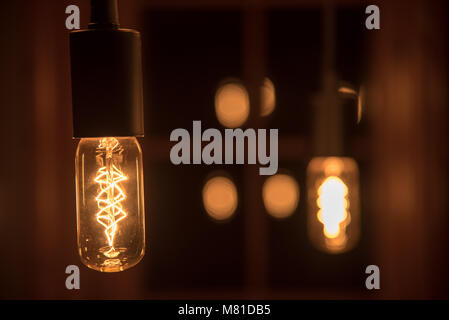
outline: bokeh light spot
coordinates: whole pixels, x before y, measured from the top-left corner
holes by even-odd
[[[269,78],[265,78],[264,81],[263,85],[261,87],[261,116],[267,116],[271,114],[274,110],[276,105],[276,99],[275,88],[273,83]]]
[[[220,176],[216,176],[207,181],[203,188],[202,194],[204,207],[207,213],[213,218],[217,220],[224,220],[230,218],[234,213],[238,204],[238,198],[236,186],[230,179]]]
[[[276,218],[285,218],[289,216],[294,212],[298,205],[299,199],[299,186],[295,179],[289,175],[285,174],[278,174],[268,178],[265,182],[262,189],[264,206],[269,214]]]
[[[215,97],[215,110],[218,121],[224,126],[230,128],[235,128],[241,126],[248,118],[250,109],[249,96],[245,87],[237,82],[232,83],[228,83],[221,86],[217,91]]]

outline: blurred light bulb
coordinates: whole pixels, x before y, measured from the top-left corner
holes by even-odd
[[[269,177],[265,182],[263,186],[262,193],[264,205],[269,214],[276,218],[285,218],[291,215],[297,207],[299,200],[299,187],[294,178],[286,174],[276,174],[276,175]]]
[[[145,243],[142,156],[140,145],[135,137],[108,137],[104,138],[83,138],[78,145],[75,162],[76,167],[77,215],[78,250],[82,261],[88,267],[99,271],[108,272],[122,271],[136,265],[144,255]]]
[[[358,169],[356,162],[350,158],[326,157],[328,158],[321,157],[312,159],[307,169],[308,201],[308,228],[310,240],[318,249],[332,253],[340,253],[349,250],[354,247],[358,240],[360,231],[359,218],[359,202]]]
[[[248,92],[244,86],[237,82],[233,82],[222,85],[217,91],[215,97],[215,110],[218,121],[224,126],[230,128],[235,128],[241,126],[248,118],[250,109]]]
[[[234,184],[230,179],[220,176],[216,176],[207,181],[203,188],[202,194],[204,207],[208,214],[213,218],[217,220],[224,220],[230,218],[234,213],[238,204],[238,198],[236,186]]]
[[[274,110],[276,105],[276,99],[275,88],[273,83],[269,78],[265,78],[264,81],[263,85],[261,87],[261,116],[267,116],[271,114]]]

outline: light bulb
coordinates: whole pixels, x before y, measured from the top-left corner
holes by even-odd
[[[269,78],[265,78],[263,83],[261,87],[261,110],[260,114],[264,117],[270,115],[274,110],[276,106],[276,97],[275,88],[273,83]]]
[[[357,244],[360,232],[359,186],[358,183],[359,176],[357,163],[352,158],[330,157],[319,157],[311,160],[308,166],[307,171],[308,205],[308,231],[309,237],[313,245],[319,249],[331,253],[341,253],[350,250]]]
[[[264,205],[268,213],[272,216],[280,219],[288,217],[294,213],[298,205],[299,199],[299,186],[295,179],[291,176],[286,174],[277,174],[268,178],[263,185],[262,190],[262,197]]]
[[[250,111],[249,93],[241,83],[234,81],[222,85],[217,91],[215,97],[215,110],[218,121],[224,126],[230,128],[235,128],[241,126],[248,118]]]
[[[222,176],[216,176],[207,181],[203,188],[202,194],[204,207],[209,216],[219,221],[229,219],[234,214],[238,204],[238,195],[236,186],[230,179]]]
[[[84,138],[80,140],[77,150],[75,162],[76,170],[77,218],[77,229],[78,251],[82,261],[87,267],[104,272],[115,272],[125,270],[137,264],[143,258],[145,247],[145,233],[142,155],[140,145],[135,137],[102,137],[100,138]]]

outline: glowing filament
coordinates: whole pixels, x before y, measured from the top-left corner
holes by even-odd
[[[320,209],[317,214],[318,219],[323,225],[323,232],[326,237],[330,239],[335,239],[342,234],[344,239],[344,234],[346,226],[348,223],[350,218],[348,210],[349,206],[349,203],[347,199],[348,193],[348,188],[341,179],[335,176],[330,176],[324,181],[318,189],[318,195],[317,204]]]
[[[104,253],[107,257],[115,257],[120,253],[114,249],[114,239],[118,226],[118,222],[124,219],[127,215],[123,208],[121,203],[126,197],[124,192],[120,186],[119,183],[127,178],[117,166],[113,162],[112,156],[115,150],[117,151],[119,145],[117,140],[113,138],[102,139],[100,143],[99,149],[104,149],[106,157],[105,162],[106,165],[100,168],[94,181],[99,184],[100,190],[96,198],[99,210],[96,215],[96,219],[105,229],[104,233],[105,233],[109,246],[109,250]]]

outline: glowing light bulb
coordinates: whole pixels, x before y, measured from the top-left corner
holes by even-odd
[[[341,253],[351,249],[355,246],[358,241],[360,231],[359,216],[359,202],[358,169],[356,162],[352,158],[322,157],[312,159],[307,169],[308,199],[308,228],[309,238],[316,247],[321,250],[332,253]]]
[[[215,110],[218,121],[224,126],[230,128],[235,128],[241,126],[249,118],[250,108],[249,95],[245,87],[241,84],[237,82],[231,82],[223,85],[217,90],[215,97]]]
[[[77,220],[78,249],[82,262],[88,267],[99,271],[108,272],[122,271],[136,265],[144,255],[145,245],[142,152],[136,137],[105,137],[103,138],[84,138],[80,141],[76,154]]]
[[[262,86],[261,87],[261,116],[267,116],[271,114],[274,110],[276,106],[276,99],[275,88],[273,83],[269,78],[265,78]]]
[[[232,216],[237,208],[238,204],[238,193],[235,184],[228,178],[221,176],[217,176],[208,180],[204,186],[202,193],[204,208],[209,215],[216,220],[226,220]]]
[[[279,219],[289,217],[297,208],[299,200],[299,186],[295,179],[291,176],[286,174],[276,174],[268,178],[263,185],[262,192],[263,203],[268,213],[272,216]]]

